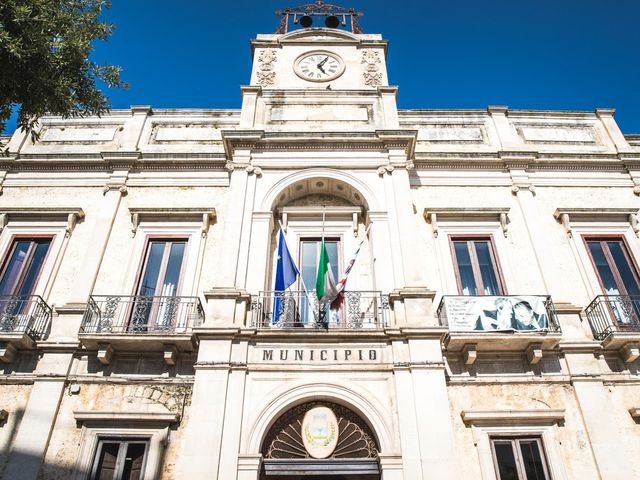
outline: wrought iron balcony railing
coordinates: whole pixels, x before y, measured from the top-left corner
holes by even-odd
[[[437,310],[437,314],[442,326],[448,326],[450,332],[482,331],[489,332],[493,331],[512,332],[556,332],[560,331],[555,308],[550,296],[522,295],[512,295],[508,296],[444,296]]]
[[[162,334],[168,335],[189,333],[192,328],[203,323],[204,319],[204,311],[198,297],[159,296],[152,297],[142,296],[90,296],[79,333],[96,334]]]
[[[588,318],[595,340],[603,340],[613,333],[618,332],[640,332],[640,296],[616,295],[598,295],[585,309],[585,313]]]
[[[381,329],[387,325],[389,310],[389,302],[388,295],[383,295],[378,291],[351,291],[343,293],[344,297],[342,301],[331,304],[318,301],[315,292],[309,292],[308,297],[305,292],[295,291],[276,292],[266,291],[252,298],[251,308],[252,326],[258,328],[286,328],[351,329]]]
[[[52,313],[52,309],[47,305],[41,297],[36,295],[28,296],[13,296],[0,296],[0,334],[26,334],[34,340],[38,340],[44,337],[48,331]]]

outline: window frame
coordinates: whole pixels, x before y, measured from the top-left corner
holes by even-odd
[[[181,240],[185,242],[184,254],[183,254],[179,276],[179,281],[176,287],[176,298],[182,295],[182,289],[185,279],[185,272],[189,259],[190,239],[190,235],[181,235],[177,234],[167,235],[160,235],[154,234],[145,236],[142,253],[137,270],[135,281],[133,288],[133,295],[139,296],[140,286],[145,273],[148,262],[149,245],[154,241],[179,241]],[[163,263],[161,267],[161,272],[166,274],[166,265],[169,256],[166,251],[166,245],[162,256],[167,256],[166,263],[163,257]]]
[[[28,296],[36,295],[44,271],[54,246],[55,235],[49,234],[37,234],[33,235],[23,234],[19,234],[15,235],[12,235],[5,251],[2,257],[2,263],[0,263],[0,280],[2,280],[7,270],[8,265],[16,245],[19,241],[39,239],[49,239],[49,245],[46,253],[42,260],[38,273],[34,281],[33,287],[29,293]],[[25,269],[23,269],[20,276],[22,277],[20,284],[24,279]],[[15,291],[14,293],[8,295],[15,295]]]
[[[300,270],[300,279],[296,282],[300,286],[298,290],[302,290],[302,259],[303,253],[302,242],[318,242],[318,249],[317,253],[319,253],[319,245],[321,244],[323,237],[315,235],[299,235],[297,238],[297,243],[296,247],[297,251],[297,264]],[[338,274],[338,278],[334,278],[336,285],[340,278],[343,261],[343,239],[341,235],[325,235],[324,238],[325,242],[329,241],[338,243],[337,254],[337,261],[336,270]],[[311,291],[315,289],[315,283],[311,286]],[[317,263],[316,265],[316,278],[317,276]],[[310,287],[308,284],[306,288]]]
[[[131,443],[143,443],[145,446],[143,461],[140,470],[140,480],[144,480],[147,461],[149,454],[150,445],[151,441],[150,437],[137,437],[133,436],[129,437],[112,436],[106,435],[99,435],[96,440],[96,445],[92,457],[91,468],[88,478],[92,480],[99,478],[97,475],[99,464],[99,455],[101,452],[102,445],[106,442],[119,443],[118,454],[116,460],[116,474],[119,468],[123,468],[121,456],[126,455],[126,446],[123,454],[122,452],[125,445],[127,446]]]
[[[622,243],[624,252],[636,280],[640,287],[640,271],[626,236],[622,233],[618,234],[595,234],[582,234],[581,236],[583,244],[593,272],[597,280],[601,295],[607,296],[606,290],[602,281],[601,277],[594,259],[589,248],[588,241],[600,241],[617,240]],[[621,277],[619,285],[623,285],[625,292],[619,295],[628,295]],[[616,272],[611,271],[615,276],[620,276],[616,265]],[[617,279],[615,283],[619,283]]]
[[[517,468],[519,480],[527,480],[526,472],[524,471],[524,467],[521,448],[519,444],[520,440],[535,440],[537,444],[542,462],[545,478],[545,480],[551,480],[551,477],[544,443],[541,435],[521,435],[517,434],[505,435],[489,435],[489,439],[494,467],[496,474],[496,479],[500,480],[499,467],[495,446],[496,442],[502,442],[511,444],[513,450]]]
[[[506,284],[500,264],[501,263],[498,255],[493,234],[448,234],[448,240],[450,252],[453,263],[454,274],[459,295],[464,295],[462,283],[459,270],[459,266],[455,249],[455,242],[462,241],[487,241],[489,244],[489,250],[493,264],[494,271],[500,292],[496,296],[504,296],[508,295]],[[481,274],[475,251],[469,253],[472,259],[472,268],[474,271],[474,281],[481,280]],[[475,296],[486,296],[483,294],[476,294]],[[479,290],[477,283],[476,284],[476,290]],[[475,264],[473,261],[475,258]]]
[[[145,438],[149,441],[143,473],[141,480],[159,478],[165,450],[169,437],[169,427],[178,421],[178,415],[171,413],[155,413],[130,411],[126,412],[114,411],[74,411],[74,416],[78,425],[82,425],[80,443],[72,480],[90,480],[98,443],[102,438],[136,439]]]

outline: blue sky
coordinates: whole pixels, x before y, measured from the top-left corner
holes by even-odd
[[[366,33],[381,33],[390,42],[388,64],[389,82],[400,87],[398,99],[399,108],[484,108],[488,105],[506,105],[511,108],[593,110],[597,107],[616,108],[616,118],[624,133],[640,133],[640,0],[388,0],[337,0],[333,3],[365,12],[360,24]],[[122,65],[122,78],[131,85],[127,91],[108,91],[114,108],[127,108],[132,105],[151,105],[157,108],[240,108],[240,85],[248,84],[251,63],[249,40],[259,33],[272,33],[279,23],[274,10],[306,3],[293,0],[237,0],[233,1],[201,0],[112,0],[112,8],[104,16],[117,27],[109,42],[96,44],[93,58],[97,61]],[[15,129],[13,121],[7,131]]]

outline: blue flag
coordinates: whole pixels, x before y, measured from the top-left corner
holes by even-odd
[[[296,282],[297,277],[300,273],[289,251],[282,229],[280,229],[278,247],[275,284],[274,291],[274,304],[272,320],[274,324],[278,322],[281,314],[282,304],[282,298],[285,290]]]

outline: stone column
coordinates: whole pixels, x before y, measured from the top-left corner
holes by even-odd
[[[121,201],[122,196],[127,194],[125,184],[128,171],[114,172],[114,174],[105,187],[104,200],[99,211],[87,212],[85,227],[91,229],[91,235],[83,258],[81,262],[82,267],[78,271],[67,306],[79,305],[84,306],[94,287],[111,232]]]
[[[206,479],[223,478],[218,476],[221,458],[223,430],[227,405],[227,390],[229,382],[230,354],[233,335],[237,331],[219,329],[215,331],[203,328],[196,330],[201,339],[198,357],[198,361],[195,365],[195,379],[188,423],[185,427],[183,444],[185,447],[182,451],[178,465],[176,478]]]
[[[236,477],[240,465],[239,452],[242,426],[247,369],[246,365],[247,359],[247,341],[232,346],[232,364],[227,385],[226,406],[223,427],[219,473],[217,478],[224,479],[231,479]]]
[[[624,449],[624,444],[621,438],[616,417],[611,410],[617,406],[612,402],[602,381],[598,381],[585,377],[584,379],[572,379],[573,386],[582,414],[601,480],[625,479],[629,478],[629,474],[632,470]]]
[[[388,217],[386,212],[373,212],[369,211],[369,217],[372,223],[370,234],[372,255],[373,257],[372,267],[374,272],[375,284],[375,289],[379,290],[385,294],[391,291],[394,287],[395,274],[392,259],[392,251],[389,238],[389,226]]]
[[[258,454],[258,455],[239,455],[238,465],[237,480],[258,480],[262,461],[262,456]]]
[[[415,406],[415,422],[418,433],[422,474],[422,479],[459,479],[457,464],[460,460],[454,453],[454,438],[445,377],[445,369],[441,351],[441,338],[443,329],[424,330],[420,331],[413,330],[407,333],[409,339],[410,360],[409,364],[411,373]]]
[[[239,164],[233,163],[227,164],[230,171],[230,184],[228,192],[227,205],[224,212],[223,225],[223,238],[217,263],[217,273],[214,286],[204,294],[207,300],[205,325],[220,324],[225,324],[229,325],[235,323],[237,300],[241,297],[246,296],[236,283],[236,278],[238,271],[241,240],[245,226],[245,211],[248,182],[247,162],[250,157],[249,150],[237,152],[235,160],[243,162]]]
[[[38,477],[39,470],[45,455],[51,433],[54,427],[61,399],[65,389],[65,382],[72,357],[72,353],[44,353],[37,365],[36,376],[23,417],[16,435],[3,476],[8,479],[34,479]]]
[[[592,374],[599,371],[598,361],[592,352],[581,353],[577,351],[566,355],[566,360],[571,376],[571,380],[582,416],[599,474],[599,478],[603,480],[623,479],[628,478],[632,469],[624,449],[624,442],[620,434],[620,426],[614,409],[619,407],[617,403],[613,401],[601,378]],[[622,415],[630,415],[626,411]]]
[[[402,480],[406,477],[403,476],[403,470],[402,457],[393,455],[387,455],[379,454],[379,460],[381,472],[381,480]]]

